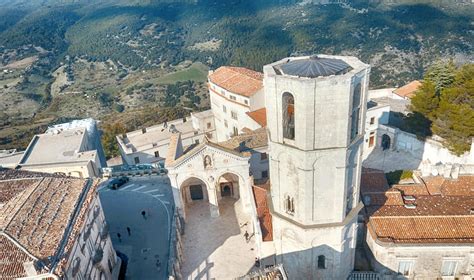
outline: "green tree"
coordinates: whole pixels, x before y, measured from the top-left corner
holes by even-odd
[[[117,122],[115,123],[111,123],[105,124],[102,128],[103,134],[102,139],[102,143],[107,160],[108,159],[120,155],[119,150],[116,138],[117,135],[120,135],[126,132],[126,128],[121,123]]]

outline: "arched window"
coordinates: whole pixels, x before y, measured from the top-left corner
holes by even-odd
[[[317,263],[318,265],[318,269],[326,269],[326,260],[324,255],[320,255],[319,254]]]
[[[355,86],[354,90],[352,103],[351,124],[351,138],[350,136],[351,142],[359,133],[360,114],[361,100],[361,83],[359,83]]]
[[[294,102],[294,98],[292,94],[291,93],[285,92],[282,97],[283,123],[283,137],[287,139],[294,140],[295,138],[295,119]]]

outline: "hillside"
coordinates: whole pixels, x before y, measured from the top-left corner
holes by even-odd
[[[204,0],[150,0],[146,1],[124,0],[32,0],[0,0],[0,135],[0,147],[15,147],[17,139],[34,131],[30,124],[82,117],[119,120],[124,113],[149,106],[160,108],[183,105],[193,111],[208,107],[205,82],[207,70],[228,64],[248,67],[260,71],[263,65],[286,56],[319,53],[355,55],[372,65],[371,87],[396,86],[421,77],[426,68],[436,60],[452,58],[459,63],[473,59],[473,4],[425,1],[421,6],[418,1],[392,1],[374,0],[369,2],[360,0],[346,1],[342,4],[319,5],[320,1],[274,0],[240,0],[226,1]],[[175,89],[177,81],[185,90]],[[28,122],[27,131],[20,125]]]

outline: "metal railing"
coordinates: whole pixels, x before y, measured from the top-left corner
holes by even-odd
[[[381,280],[380,274],[375,272],[365,271],[356,271],[352,272],[348,279],[349,280]]]

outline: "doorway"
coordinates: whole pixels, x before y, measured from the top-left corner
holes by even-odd
[[[233,192],[232,183],[221,183],[220,187],[221,189],[221,197],[229,197],[233,196]]]
[[[201,185],[191,185],[190,187],[190,191],[191,199],[194,200],[202,200],[204,199],[204,195],[203,190]]]
[[[386,134],[383,134],[382,137],[381,145],[383,150],[385,150],[389,149],[391,145],[391,141],[390,137]]]

